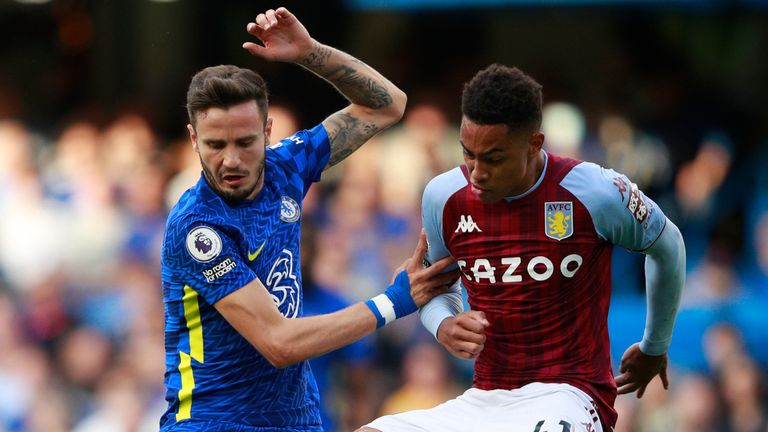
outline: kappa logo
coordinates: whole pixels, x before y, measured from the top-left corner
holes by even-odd
[[[573,207],[572,202],[545,202],[545,232],[546,236],[559,241],[569,237],[573,234]]]
[[[466,233],[475,231],[482,232],[478,225],[474,221],[471,215],[466,216],[461,214],[460,220],[456,229],[455,232],[459,232]]]

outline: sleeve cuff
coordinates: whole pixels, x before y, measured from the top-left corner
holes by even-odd
[[[639,345],[640,350],[645,354],[651,356],[659,356],[665,354],[668,350],[671,340],[659,341],[650,342],[644,338]]]

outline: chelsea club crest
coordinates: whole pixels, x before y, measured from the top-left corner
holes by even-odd
[[[298,204],[295,200],[290,197],[286,196],[282,196],[281,200],[280,219],[284,221],[289,223],[298,221],[300,217],[300,208]]]

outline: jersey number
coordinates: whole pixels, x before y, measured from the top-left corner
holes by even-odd
[[[570,423],[563,420],[561,420],[558,424],[562,426],[562,432],[571,432],[571,425]],[[546,431],[541,431],[542,427],[546,420],[542,420],[537,423],[537,424],[533,432],[548,432]]]
[[[189,335],[189,353],[179,352],[180,358],[180,362],[178,367],[181,378],[181,387],[178,393],[179,407],[176,416],[177,422],[191,417],[192,399],[192,393],[195,387],[195,382],[192,367],[192,359],[202,364],[204,362],[203,335],[198,298],[198,293],[191,287],[185,285],[183,301],[185,320]]]

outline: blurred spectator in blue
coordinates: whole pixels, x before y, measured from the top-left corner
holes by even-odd
[[[690,271],[686,280],[686,285],[682,296],[681,307],[720,306],[728,306],[745,294],[735,270],[730,250],[719,242],[712,242],[705,250],[697,266]]]
[[[321,415],[324,430],[328,432],[351,430],[373,418],[370,380],[372,353],[371,338],[367,337],[337,350],[310,360],[310,365],[320,393]],[[334,312],[353,304],[336,290],[317,284],[312,276],[317,254],[317,229],[313,221],[305,216],[302,221],[300,261],[302,269],[303,311],[305,316],[324,314]]]
[[[57,367],[57,373],[61,378],[61,385],[68,397],[69,409],[73,420],[78,420],[87,414],[93,407],[92,393],[96,390],[99,381],[108,370],[113,359],[115,349],[105,333],[95,328],[81,327],[75,327],[59,339],[54,355],[54,362]]]
[[[768,188],[764,192],[764,196],[757,198],[765,201],[762,205],[766,206],[761,213],[757,214],[755,223],[746,231],[752,235],[748,242],[748,247],[752,251],[747,251],[746,256],[743,274],[744,283],[748,290],[764,298],[768,296]],[[765,165],[768,166],[768,160]]]
[[[132,176],[123,182],[121,194],[126,223],[126,237],[122,253],[123,257],[140,261],[156,269],[159,273],[160,252],[165,225],[166,212],[165,201],[165,193],[168,177],[166,168],[158,160],[151,160],[137,166]]]
[[[685,163],[678,169],[675,181],[675,190],[678,214],[674,220],[679,222],[686,243],[686,248],[689,253],[687,257],[687,266],[689,270],[697,268],[707,249],[714,229],[733,208],[739,198],[731,173],[733,150],[733,143],[729,135],[723,131],[715,130],[705,135],[693,160]],[[730,179],[729,185],[724,184]]]

